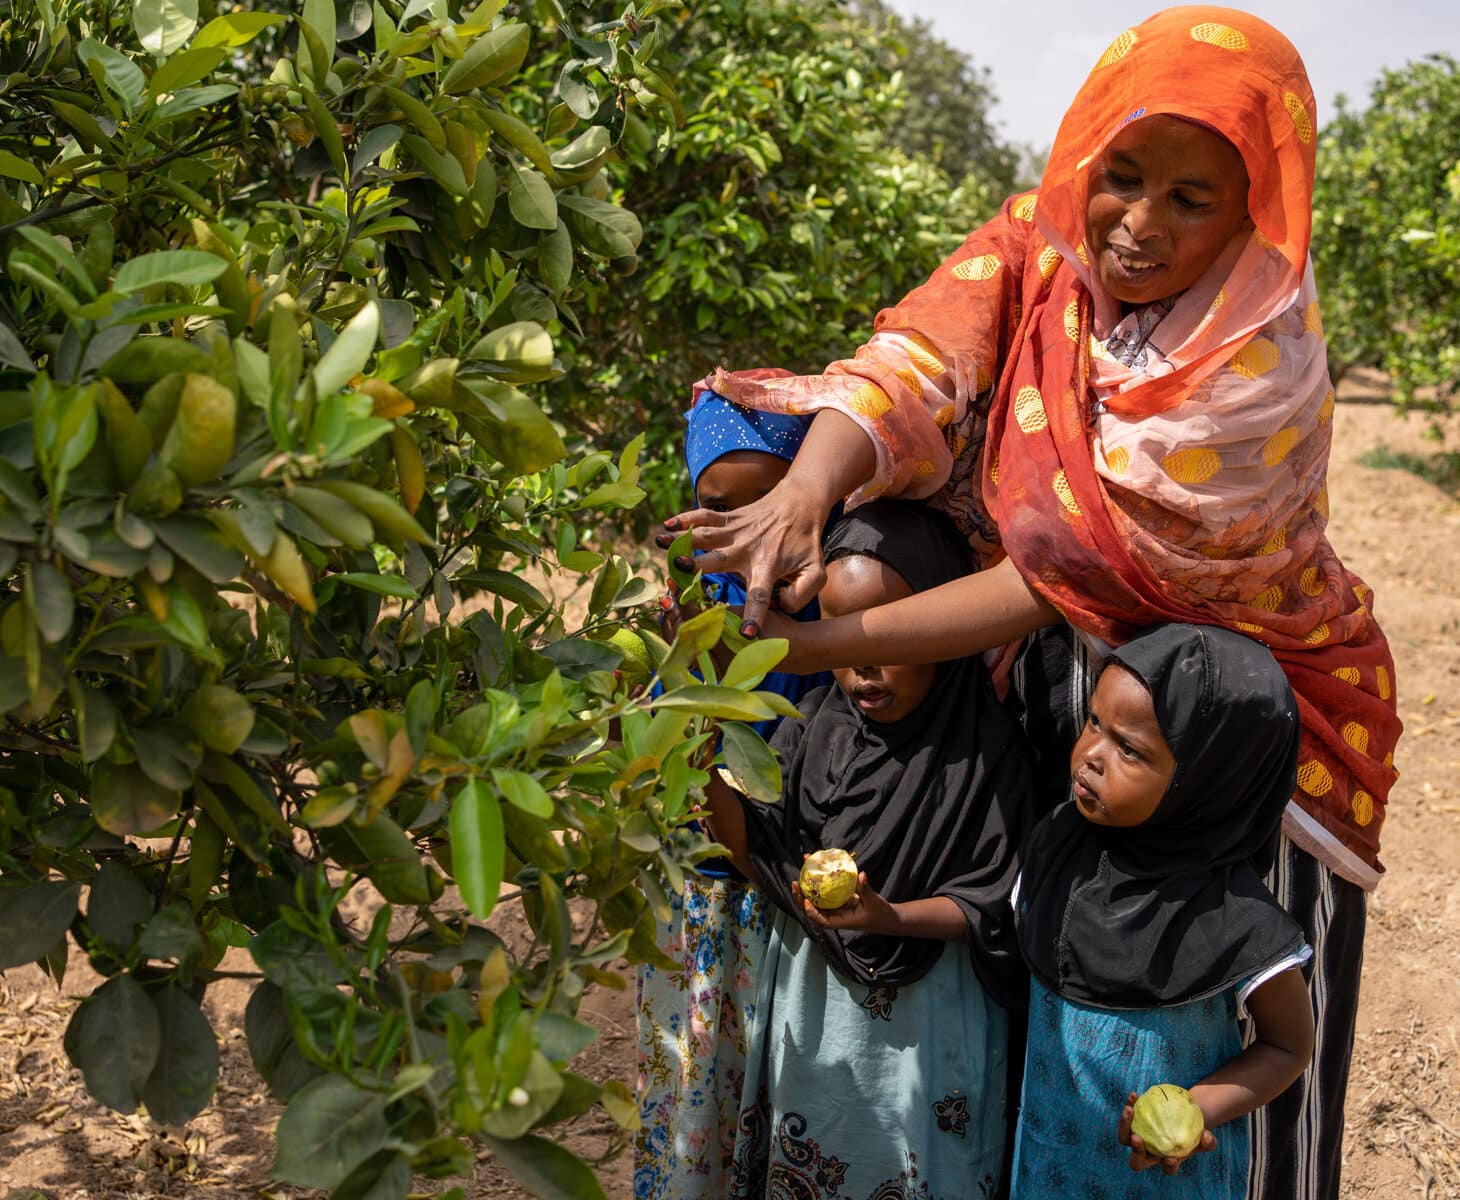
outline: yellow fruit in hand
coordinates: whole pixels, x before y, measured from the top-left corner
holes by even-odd
[[[800,875],[799,884],[802,895],[820,909],[827,911],[838,909],[848,902],[857,888],[858,870],[853,855],[841,849],[823,849],[810,854],[804,861]]]
[[[1193,1151],[1201,1141],[1205,1126],[1204,1114],[1186,1089],[1173,1084],[1160,1084],[1147,1089],[1137,1100],[1133,1108],[1131,1132],[1141,1138],[1147,1153],[1159,1157],[1183,1157]]]
[[[623,655],[619,669],[626,680],[637,680],[647,678],[652,672],[652,665],[643,640],[634,632],[626,628],[619,628],[607,642],[619,649]]]

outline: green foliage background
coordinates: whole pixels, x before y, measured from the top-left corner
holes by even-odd
[[[1460,161],[1455,130],[1460,129],[1460,64],[1451,55],[1436,55],[1381,74],[1366,108],[1356,111],[1344,105],[1320,135],[1313,254],[1335,377],[1350,365],[1378,367],[1391,374],[1400,405],[1414,401],[1416,389],[1431,388],[1437,404],[1448,407],[1460,386]]]

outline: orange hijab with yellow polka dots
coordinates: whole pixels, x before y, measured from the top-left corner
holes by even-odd
[[[1282,664],[1297,697],[1304,736],[1288,835],[1356,883],[1372,887],[1379,875],[1378,838],[1400,724],[1395,713],[1392,660],[1363,583],[1345,569],[1325,537],[1333,396],[1308,252],[1315,145],[1314,101],[1301,59],[1283,35],[1245,12],[1203,6],[1170,9],[1121,34],[1103,55],[1061,125],[1039,193],[1015,197],[914,292],[878,317],[872,341],[819,377],[765,381],[719,372],[709,383],[743,403],[804,413],[833,406],[859,422],[878,446],[877,474],[854,500],[884,492],[929,498],[952,514],[987,561],[1004,552],[1074,626],[1119,644],[1144,627],[1173,621],[1226,626],[1263,641]],[[1249,209],[1256,231],[1234,243],[1159,321],[1147,362],[1128,368],[1103,348],[1120,314],[1086,264],[1083,243],[1088,167],[1124,123],[1161,112],[1201,121],[1239,149],[1250,176]]]

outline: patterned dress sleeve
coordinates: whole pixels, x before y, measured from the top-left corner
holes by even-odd
[[[999,215],[971,235],[921,286],[876,318],[874,336],[849,359],[834,363],[821,375],[765,378],[765,372],[716,372],[704,384],[737,402],[763,410],[809,414],[829,407],[848,415],[873,438],[877,457],[875,476],[850,499],[855,503],[884,493],[924,499],[942,490],[955,473],[955,459],[978,456],[995,380],[1018,323],[1026,250],[1032,239],[1033,194],[1011,197]]]

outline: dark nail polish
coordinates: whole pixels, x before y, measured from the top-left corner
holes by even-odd
[[[655,542],[659,549],[667,549],[673,544],[673,538],[665,534],[660,534],[655,536]]]
[[[673,606],[673,600],[671,596],[667,594],[660,597],[660,608],[667,611]]]
[[[672,517],[665,520],[663,524],[666,529],[673,530],[677,530],[679,527],[679,522],[677,517]]]
[[[758,627],[752,622],[747,622],[742,625],[740,632],[742,636],[748,638],[755,638],[758,633]]]
[[[678,569],[684,571],[692,571],[696,568],[693,559],[685,556],[680,556],[674,559],[674,566]]]

